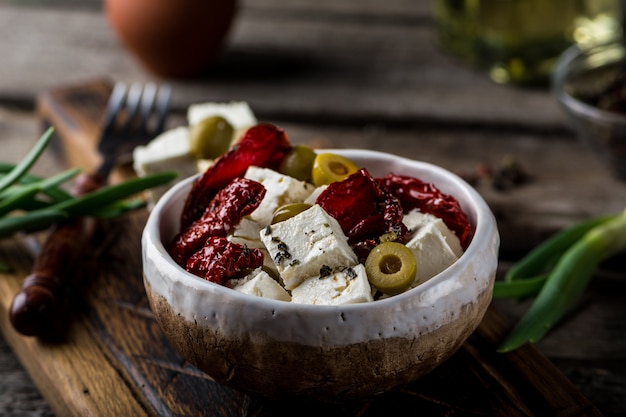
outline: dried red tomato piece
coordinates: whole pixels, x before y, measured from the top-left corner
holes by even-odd
[[[355,248],[360,248],[356,256],[361,257],[380,241],[380,237],[391,232],[395,234],[396,240],[402,242],[409,232],[402,221],[403,211],[399,201],[370,175],[366,169],[362,169],[341,181],[332,183],[319,195],[316,201],[328,214],[337,220],[348,239],[350,244]]]
[[[416,178],[392,174],[388,174],[386,177],[377,179],[377,181],[392,192],[400,201],[405,213],[415,208],[423,212],[432,214],[442,219],[449,229],[455,232],[460,241],[463,248],[466,249],[472,237],[472,227],[466,214],[462,209],[457,199],[450,195],[442,193],[434,184],[424,182]]]
[[[260,204],[266,192],[265,186],[255,181],[243,178],[236,178],[216,194],[209,204],[201,218],[195,221],[175,237],[170,247],[170,254],[179,265],[184,266],[191,255],[202,247],[209,237],[216,236],[223,237],[239,223],[243,217],[253,212]]]
[[[224,237],[213,236],[208,239],[203,247],[189,258],[186,265],[186,270],[193,274],[212,282],[223,285],[226,280],[244,276],[251,271],[263,265],[263,253],[258,248],[248,248],[247,246],[231,242]]]
[[[271,124],[259,124],[250,128],[235,147],[217,159],[214,164],[205,171],[193,184],[190,192],[187,197],[181,217],[181,231],[202,215],[215,194],[235,178],[242,176],[251,165],[276,169],[291,147],[286,134],[283,129]]]

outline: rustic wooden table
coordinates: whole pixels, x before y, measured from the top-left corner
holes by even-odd
[[[502,191],[485,182],[476,185],[497,216],[502,237],[501,260],[502,272],[522,254],[558,229],[593,215],[618,212],[626,206],[626,184],[613,180],[605,167],[578,142],[567,126],[560,110],[548,92],[493,84],[483,73],[466,67],[438,49],[427,0],[322,0],[246,0],[243,4],[222,59],[205,79],[190,81],[166,80],[174,86],[172,125],[181,123],[186,107],[195,102],[246,100],[260,119],[283,125],[294,142],[312,142],[339,147],[359,147],[385,151],[431,162],[455,171],[471,174],[483,163],[497,168],[506,158],[514,158],[533,178],[528,184]],[[100,10],[100,1],[45,0],[26,2],[0,0],[0,141],[3,159],[18,161],[42,131],[35,109],[36,98],[43,92],[59,86],[72,85],[105,76],[116,81],[161,81],[144,70],[116,41]],[[626,296],[626,266],[622,255],[603,265],[583,298],[564,322],[536,346],[604,416],[626,416],[626,323],[624,319]],[[49,416],[64,410],[54,398],[43,398],[39,392],[50,392],[17,357],[20,344],[3,319],[0,343],[0,416]],[[527,305],[497,299],[493,304],[512,321],[520,317]],[[57,172],[63,163],[54,153],[47,153],[35,169],[42,174]],[[554,409],[552,415],[585,415],[580,409],[576,414]],[[25,265],[32,261],[32,255],[25,254]],[[11,294],[2,294],[4,302]]]

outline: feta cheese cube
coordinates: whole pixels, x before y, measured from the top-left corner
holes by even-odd
[[[338,267],[345,267],[357,265],[358,260],[338,222],[324,211],[319,205],[315,205],[310,208],[289,219],[267,227],[260,232],[260,237],[277,266],[285,285],[285,289],[291,290],[298,286],[305,278],[319,276],[322,268],[333,270]]]
[[[416,277],[411,287],[415,287],[426,281],[441,272],[448,267],[458,259],[458,257],[451,248],[436,222],[428,222],[420,227],[410,241],[406,245],[415,255],[417,263]]]
[[[414,209],[405,215],[402,222],[408,227],[410,234],[415,234],[419,229],[421,227],[428,223],[434,223],[437,228],[438,228],[445,239],[449,247],[453,251],[457,258],[463,254],[463,250],[459,239],[453,231],[451,231],[441,219],[431,214],[422,212],[417,209]]]
[[[191,156],[188,136],[189,134],[187,127],[179,127],[174,129],[168,130],[162,133],[147,144],[143,146],[137,146],[133,151],[133,157],[134,169],[140,176],[166,171],[177,170],[183,173],[187,173],[186,177],[195,173],[196,171],[195,159]]]
[[[179,127],[166,131],[161,134],[144,146],[139,146],[134,149],[133,154],[133,168],[139,177],[169,171],[176,171],[179,175],[176,181],[179,181],[197,173],[196,160],[190,151],[189,140],[188,138],[189,134],[187,127]],[[168,184],[150,190],[151,198],[154,203],[173,184]]]
[[[231,232],[234,237],[240,238],[248,240],[260,242],[260,231],[264,228],[258,223],[253,220],[248,216],[246,216],[241,219],[240,223],[235,226]]]
[[[187,118],[189,126],[193,126],[208,117],[215,116],[220,116],[226,119],[234,128],[233,139],[235,141],[241,137],[249,127],[258,124],[257,120],[247,102],[238,102],[234,101],[226,103],[216,103],[212,102],[193,104],[188,107]]]
[[[236,291],[243,293],[260,297],[290,302],[291,300],[291,296],[286,290],[267,273],[261,269],[257,269],[250,275],[242,279],[230,281],[231,288]]]
[[[266,194],[260,205],[249,217],[263,228],[271,223],[274,211],[285,204],[303,202],[311,193],[314,189],[314,186],[306,182],[298,180],[290,176],[284,175],[270,169],[250,166],[244,177],[261,183],[266,188]]]
[[[292,290],[292,301],[298,303],[306,304],[329,305],[336,305],[357,303],[373,301],[370,285],[363,265],[359,264],[353,267],[341,268],[327,276],[323,277],[313,277],[305,279],[301,284]]]

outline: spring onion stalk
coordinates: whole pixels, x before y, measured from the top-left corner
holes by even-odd
[[[60,221],[73,217],[95,216],[99,213],[103,214],[107,217],[112,217],[116,208],[118,215],[126,211],[123,204],[116,206],[121,200],[156,186],[164,184],[176,178],[177,174],[173,172],[165,172],[133,179],[97,190],[89,194],[49,206],[43,209],[30,211],[19,215],[0,217],[0,237],[8,237],[20,231],[27,232],[42,230]],[[126,208],[133,207],[133,203],[129,203]]]
[[[545,273],[558,262],[559,258],[576,242],[586,233],[594,227],[612,219],[615,215],[599,216],[593,219],[577,223],[557,233],[530,252],[521,260],[508,270],[503,281],[508,282],[519,279],[525,279],[537,277]]]
[[[0,217],[0,237],[7,237],[19,232],[32,232],[42,230],[47,228],[54,224],[67,219],[68,217],[67,213],[56,210],[43,209],[25,213],[20,215]]]
[[[30,232],[42,230],[68,218],[89,216],[104,218],[115,217],[144,206],[146,202],[142,199],[126,200],[130,197],[154,187],[165,184],[176,178],[176,172],[167,172],[139,178],[131,179],[121,183],[101,188],[83,196],[73,196],[60,186],[79,173],[79,169],[68,170],[49,178],[40,178],[28,172],[48,145],[52,137],[54,131],[51,127],[42,136],[35,145],[19,163],[15,164],[0,162],[0,237],[7,237],[19,232]]]
[[[522,279],[518,279],[511,281],[497,281],[494,283],[493,298],[510,298],[523,299],[537,295],[542,288],[546,281],[548,276],[547,273],[536,277]]]
[[[498,349],[499,352],[508,352],[514,350],[528,342],[537,343],[567,311],[574,302],[578,300],[588,286],[595,270],[601,262],[619,252],[626,251],[626,210],[620,214],[601,222],[590,229],[570,247],[566,250],[548,276],[538,295],[529,309],[513,329],[507,338]]]
[[[15,182],[19,181],[22,176],[26,174],[38,159],[48,145],[54,133],[54,128],[49,128],[40,138],[35,145],[21,161],[5,176],[0,181],[0,191],[2,191],[14,184]]]
[[[0,216],[4,215],[14,210],[23,208],[25,204],[31,200],[39,193],[45,190],[56,187],[68,181],[77,175],[81,169],[71,169],[46,179],[19,187],[10,187],[0,194]]]
[[[163,172],[144,177],[129,179],[122,183],[101,188],[83,196],[79,197],[50,206],[50,209],[62,211],[66,212],[69,216],[86,215],[91,215],[111,203],[115,201],[121,200],[146,190],[169,182],[177,177],[176,172]]]
[[[146,206],[146,201],[143,199],[134,199],[121,201],[116,202],[97,211],[92,213],[91,216],[102,219],[118,217],[127,213]]]
[[[73,196],[67,191],[62,188],[58,187],[51,187],[43,190],[42,189],[42,193],[48,196],[52,200],[57,202],[73,198]],[[45,179],[31,174],[25,174],[19,179],[19,184],[30,184],[36,182],[41,181]],[[8,172],[15,168],[15,164],[11,164],[6,162],[0,162],[0,179],[5,177]]]

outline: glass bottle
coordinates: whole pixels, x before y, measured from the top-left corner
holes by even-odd
[[[494,82],[517,84],[545,84],[556,59],[566,48],[574,43],[589,45],[607,40],[621,32],[621,13],[620,0],[432,0],[439,41],[443,48],[472,65],[486,69]]]

